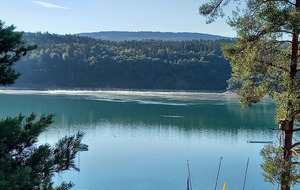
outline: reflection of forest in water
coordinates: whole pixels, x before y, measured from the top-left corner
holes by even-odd
[[[184,101],[163,99],[153,96],[145,100],[137,100],[125,101],[121,99],[100,99],[81,96],[77,96],[35,95],[1,94],[0,103],[2,108],[0,113],[0,117],[15,116],[20,113],[27,114],[34,112],[38,114],[43,114],[56,113],[56,124],[70,125],[75,124],[85,124],[103,122],[108,122],[117,124],[122,123],[128,127],[132,124],[136,125],[178,128],[184,130],[207,130],[234,131],[242,129],[254,132],[258,130],[263,131],[276,126],[274,120],[275,106],[267,100],[250,108],[242,108],[236,100],[227,100],[222,98],[209,100],[197,100],[189,99]]]
[[[187,98],[178,98],[163,96],[118,96],[108,97],[79,95],[73,96],[69,95],[13,94],[0,94],[0,117],[17,116],[20,112],[27,115],[33,112],[40,114],[56,113],[56,121],[49,129],[39,137],[39,142],[55,143],[65,135],[75,134],[79,129],[85,133],[84,142],[89,145],[89,151],[80,153],[80,173],[71,171],[63,175],[65,181],[75,181],[78,189],[92,189],[100,184],[103,189],[177,189],[185,186],[186,172],[186,160],[191,160],[193,176],[198,179],[194,181],[195,187],[203,187],[207,189],[212,185],[215,178],[215,168],[220,157],[224,157],[224,162],[222,166],[222,173],[220,180],[229,184],[242,184],[241,174],[244,170],[246,159],[251,156],[251,163],[249,171],[249,187],[255,187],[255,189],[268,189],[269,185],[264,183],[261,175],[259,151],[264,145],[247,143],[247,140],[276,140],[276,132],[267,129],[274,126],[274,105],[267,100],[249,109],[242,109],[237,99],[228,99],[220,95],[199,98],[198,94]],[[140,188],[134,188],[138,183]]]

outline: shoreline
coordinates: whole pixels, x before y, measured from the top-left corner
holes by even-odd
[[[38,95],[42,96],[46,95],[55,96],[71,96],[84,97],[92,100],[109,101],[122,101],[129,102],[133,101],[137,102],[150,104],[159,103],[188,103],[194,103],[200,101],[225,100],[237,100],[237,95],[233,92],[210,92],[188,91],[153,91],[145,90],[147,91],[128,89],[107,89],[95,90],[97,89],[89,90],[80,90],[76,89],[62,90],[61,89],[51,90],[42,89],[37,90],[27,89],[5,88],[0,88],[0,94],[23,95]]]
[[[134,89],[122,88],[50,88],[36,88],[16,87],[7,87],[3,86],[5,87],[0,87],[0,91],[10,91],[8,90],[21,91],[84,91],[91,92],[104,91],[102,92],[109,91],[114,91],[119,92],[117,91],[136,92],[178,92],[197,93],[234,93],[233,91],[219,90],[190,90],[170,89],[138,89],[132,88]]]

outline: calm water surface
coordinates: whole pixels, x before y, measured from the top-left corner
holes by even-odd
[[[277,133],[268,129],[276,126],[274,122],[274,104],[267,99],[250,109],[242,109],[235,96],[228,93],[198,93],[176,92],[145,92],[123,91],[6,91],[0,91],[0,117],[16,116],[20,113],[27,114],[34,112],[38,114],[56,113],[56,122],[40,138],[40,143],[54,143],[63,136],[75,134],[79,130],[86,132],[83,142],[89,145],[89,150],[85,152],[80,152],[76,160],[81,172],[70,171],[62,173],[55,178],[53,182],[71,181],[75,183],[74,189],[88,190],[186,190],[187,166],[186,161],[189,160],[191,171],[193,190],[214,190],[220,157],[223,157],[221,167],[217,189],[221,189],[226,181],[229,190],[241,190],[243,186],[247,159],[250,158],[245,190],[275,190],[278,186],[263,182],[260,166],[262,160],[258,153],[264,144],[249,144],[246,140],[266,140],[277,141]]]

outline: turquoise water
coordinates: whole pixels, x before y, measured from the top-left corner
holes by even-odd
[[[222,157],[221,169],[218,181],[217,189],[221,189],[226,181],[229,190],[241,190],[243,186],[247,159],[250,158],[245,190],[266,190],[277,189],[277,185],[272,185],[263,181],[260,166],[262,162],[259,152],[264,145],[247,143],[248,140],[266,140],[277,141],[277,132],[267,129],[276,127],[274,120],[274,104],[267,99],[250,109],[242,109],[234,94],[226,93],[154,92],[117,91],[0,91],[0,117],[15,116],[20,113],[27,114],[34,112],[38,114],[56,113],[56,122],[51,128],[40,136],[40,143],[48,143],[52,144],[65,135],[75,134],[79,130],[85,132],[84,143],[89,145],[89,150],[85,152],[80,152],[76,160],[81,172],[70,171],[59,174],[53,182],[71,181],[75,183],[74,189],[100,190],[182,190],[186,189],[187,167],[186,161],[189,160],[192,178],[192,185],[194,190],[214,190],[220,157]]]

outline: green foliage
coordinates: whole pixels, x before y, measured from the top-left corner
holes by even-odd
[[[232,76],[230,80],[231,86],[236,87],[241,103],[245,106],[249,106],[261,100],[261,98],[267,95],[273,99],[277,103],[276,116],[276,121],[280,124],[283,135],[281,147],[284,154],[274,147],[267,147],[262,152],[265,162],[262,166],[265,172],[264,176],[266,180],[272,183],[279,182],[282,190],[289,190],[291,185],[300,182],[300,177],[298,169],[293,161],[292,150],[297,144],[293,144],[294,122],[300,117],[300,86],[299,48],[300,20],[300,1],[276,0],[246,0],[246,8],[241,12],[234,12],[233,16],[228,22],[237,32],[236,43],[224,46],[223,50],[224,54],[229,60],[232,67]],[[214,18],[218,15],[213,12],[219,10],[221,5],[231,0],[212,0],[213,3],[207,3],[202,6],[207,12],[203,11],[201,14]]]
[[[297,59],[297,51],[292,51],[292,48],[296,45],[298,49],[298,42],[293,45],[292,41],[286,40],[288,34],[295,33],[297,36],[300,26],[299,22],[294,21],[298,19],[299,11],[295,11],[295,5],[286,1],[270,1],[252,0],[247,2],[246,9],[241,15],[235,11],[233,17],[229,20],[229,24],[236,29],[238,35],[234,44],[228,44],[223,47],[224,54],[229,60],[232,67],[232,73],[230,81],[230,86],[234,87],[240,98],[242,104],[247,107],[260,101],[262,97],[267,95],[272,98],[277,102],[277,122],[281,119],[294,120],[300,112],[299,102],[300,98],[297,94],[300,94],[300,82],[299,78],[296,74],[298,70],[293,68]],[[221,0],[212,2],[226,3]],[[291,77],[292,75],[297,77]]]
[[[281,169],[281,168],[277,166],[281,166],[282,158],[281,160],[282,152],[282,151],[280,147],[277,147],[271,144],[269,144],[262,149],[260,153],[264,160],[265,161],[261,166],[265,173],[263,173],[263,174],[265,181],[267,181],[273,184],[280,183]]]
[[[260,165],[264,171],[263,175],[265,180],[265,181],[269,182],[273,184],[277,184],[281,182],[281,181],[282,173],[286,173],[287,172],[292,174],[284,176],[289,179],[282,180],[283,181],[288,182],[288,184],[283,184],[281,185],[291,186],[296,184],[300,182],[300,171],[297,160],[298,160],[298,157],[293,157],[293,159],[288,161],[286,161],[282,160],[283,155],[283,152],[281,148],[276,146],[272,144],[268,144],[262,149],[260,153],[263,159],[264,159],[264,163]],[[289,171],[286,170],[288,169]]]
[[[22,38],[23,33],[21,32],[14,32],[15,28],[13,25],[9,26],[5,26],[3,22],[0,19],[0,44],[1,42],[0,51],[0,84],[5,85],[9,85],[13,84],[15,80],[19,77],[20,74],[13,69],[12,66],[14,63],[20,60],[22,56],[26,56],[27,52],[31,51],[37,47],[34,45],[26,45],[25,41]]]
[[[232,68],[232,77],[231,81],[235,83],[235,86],[238,86],[237,92],[244,106],[249,106],[260,101],[263,96],[268,95],[274,97],[281,93],[284,86],[280,85],[283,79],[283,72],[280,67],[282,66],[276,66],[276,63],[280,61],[282,52],[280,52],[280,46],[273,46],[269,44],[273,42],[268,42],[264,40],[246,43],[243,39],[237,39],[237,44],[228,44],[223,47],[224,54],[230,61]]]
[[[62,138],[53,148],[48,144],[36,146],[37,139],[41,132],[45,131],[48,126],[53,122],[53,115],[45,116],[41,116],[38,120],[35,114],[31,114],[28,118],[21,115],[15,118],[1,119],[0,124],[0,190],[14,190],[18,189],[23,190],[42,189],[46,190],[54,189],[51,179],[55,173],[71,169],[79,170],[75,165],[74,160],[77,153],[77,148],[79,145],[84,134],[80,132],[73,136]],[[72,187],[72,183],[64,183],[55,188],[62,189],[69,189]]]
[[[183,41],[164,41],[154,40],[132,41],[115,42],[71,35],[57,35],[36,33],[23,34],[27,42],[40,44],[38,48],[32,52],[28,58],[23,60],[21,64],[15,66],[22,74],[16,85],[20,87],[43,88],[121,88],[144,89],[169,89],[192,90],[226,90],[226,82],[230,75],[230,67],[227,60],[224,59],[221,52],[221,44],[226,41],[230,42],[233,40],[225,40],[207,41],[203,40]]]
[[[225,15],[224,10],[223,12],[223,7],[229,4],[230,0],[210,0],[209,2],[205,3],[202,4],[199,9],[199,13],[207,17],[207,23],[211,23],[215,21],[218,17],[224,17]],[[232,1],[238,2],[241,0],[233,0]]]
[[[59,186],[54,188],[51,179],[55,173],[71,169],[79,170],[75,165],[74,161],[78,148],[83,137],[83,133],[79,132],[75,135],[70,137],[66,137],[62,139],[53,147],[48,144],[37,146],[37,139],[40,134],[45,131],[48,126],[53,123],[53,115],[43,116],[37,119],[35,113],[27,117],[20,115],[15,118],[0,119],[0,190],[49,190],[53,189],[64,190],[70,189],[73,185],[72,183],[63,183]],[[26,45],[26,43],[22,38],[23,33],[14,31],[16,27],[12,26],[5,27],[3,21],[0,21],[0,85],[7,85],[13,84],[20,74],[13,69],[13,64],[18,61],[30,51],[37,47],[34,45]]]

